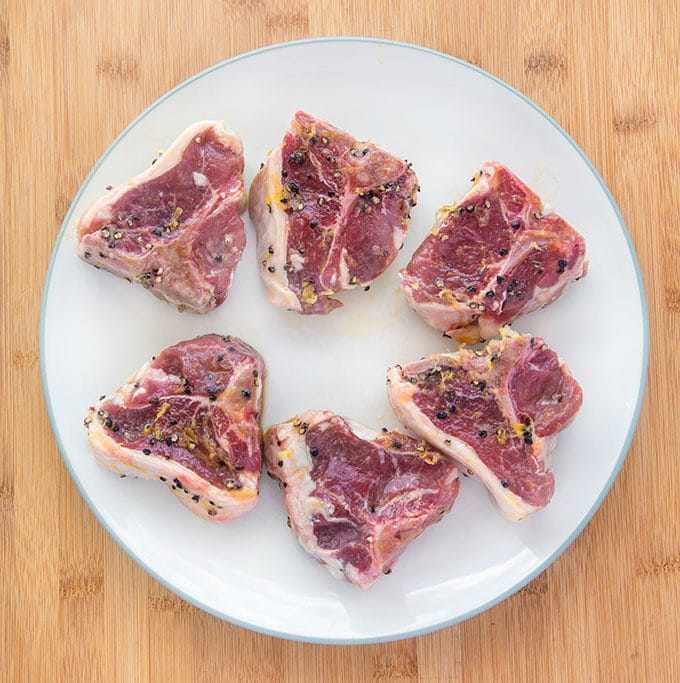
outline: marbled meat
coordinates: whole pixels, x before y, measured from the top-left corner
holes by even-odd
[[[262,460],[261,433],[259,423],[265,367],[260,355],[246,343],[234,337],[210,334],[170,346],[137,370],[125,384],[91,408],[85,420],[90,445],[96,459],[104,466],[121,475],[159,480],[165,483],[182,503],[199,516],[215,521],[226,521],[244,514],[256,504]]]
[[[308,411],[293,419],[270,428],[265,435],[264,457],[269,474],[280,481],[292,528],[303,548],[336,576],[365,589],[383,574],[389,574],[397,559],[411,541],[430,525],[440,520],[451,509],[459,490],[458,471],[438,451],[424,442],[397,432],[376,432],[351,420],[328,411]]]
[[[405,427],[434,446],[458,464],[464,474],[478,476],[507,518],[518,520],[547,505],[554,493],[554,476],[549,470],[551,453],[556,443],[556,435],[572,421],[582,403],[581,388],[564,363],[540,338],[518,334],[504,327],[501,338],[493,340],[481,351],[466,349],[453,353],[436,354],[406,366],[390,368],[387,375],[388,396],[396,415]]]
[[[411,207],[415,205],[418,181],[410,165],[369,142],[360,142],[344,131],[302,112],[297,112],[282,143],[273,150],[252,183],[249,194],[249,211],[257,231],[257,259],[269,298],[275,305],[305,314],[326,314],[343,304],[332,296],[340,290],[366,286],[385,271],[394,260],[407,234]]]
[[[245,232],[240,213],[243,207],[243,152],[241,140],[220,122],[204,121],[192,125],[182,133],[157,161],[141,174],[111,189],[82,215],[77,228],[78,255],[89,263],[131,281],[139,282],[159,298],[183,310],[204,313],[220,305],[226,299],[233,275],[245,245]]]
[[[462,342],[471,344],[494,337],[502,326],[525,314],[549,304],[562,294],[567,285],[586,274],[585,242],[582,236],[557,214],[542,214],[542,203],[538,196],[505,167],[495,162],[488,162],[474,178],[472,189],[457,205],[441,208],[433,229],[414,253],[407,267],[400,271],[401,286],[409,303],[428,324]]]

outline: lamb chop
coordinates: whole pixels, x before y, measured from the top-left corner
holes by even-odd
[[[310,410],[282,424],[271,427],[265,434],[265,462],[270,475],[279,480],[289,514],[289,523],[303,548],[336,576],[363,588],[370,585],[383,574],[388,574],[407,545],[427,527],[441,519],[451,509],[459,490],[458,471],[440,453],[423,442],[397,432],[376,432],[351,420],[328,411]]]
[[[79,256],[91,264],[131,281],[139,282],[159,298],[183,310],[204,313],[224,303],[245,244],[245,230],[239,214],[243,199],[243,153],[241,140],[220,122],[204,121],[192,125],[179,136],[156,163],[140,174],[111,190],[91,206],[81,217],[77,232]]]
[[[459,465],[464,474],[478,476],[507,518],[517,520],[546,506],[553,495],[555,483],[549,468],[557,433],[567,427],[582,404],[582,390],[562,360],[540,338],[517,334],[508,328],[503,328],[501,339],[492,340],[482,351],[466,349],[453,353],[436,354],[403,367],[391,367],[387,374],[387,388],[389,399],[398,418],[406,428],[427,441]]]
[[[281,145],[274,149],[252,183],[249,194],[250,215],[257,229],[257,258],[269,298],[275,305],[306,314],[326,314],[343,304],[332,296],[340,290],[366,286],[386,270],[394,260],[407,234],[410,208],[415,205],[418,182],[411,166],[369,142],[360,142],[344,131],[302,112],[297,112]]]
[[[417,249],[406,268],[400,271],[401,286],[409,303],[428,324],[462,342],[471,344],[494,337],[502,326],[529,312],[548,305],[560,296],[568,285],[586,274],[584,238],[562,218],[554,214],[543,215],[540,198],[505,167],[496,162],[488,162],[474,178],[472,190],[456,205],[440,209],[434,228]]]
[[[259,419],[265,367],[260,355],[242,340],[233,337],[208,334],[169,347],[139,368],[125,384],[91,408],[85,420],[90,445],[96,459],[104,466],[121,475],[161,480],[170,488],[182,504],[201,517],[215,521],[227,521],[243,514],[256,505],[262,458]]]

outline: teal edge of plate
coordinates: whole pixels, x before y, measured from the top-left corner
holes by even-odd
[[[426,634],[456,624],[479,614],[506,599],[534,579],[559,557],[583,530],[602,503],[618,475],[630,447],[639,418],[645,392],[649,354],[649,320],[644,286],[640,266],[630,233],[610,191],[600,175],[583,151],[557,122],[530,99],[513,87],[482,69],[460,59],[432,49],[403,42],[362,37],[321,37],[294,41],[266,46],[229,58],[198,73],[174,87],[149,106],[130,123],[109,146],[93,167],[81,185],[61,225],[50,260],[43,290],[40,319],[39,340],[41,375],[45,400],[56,441],[70,475],[93,514],[123,550],[152,577],[181,598],[212,615],[241,627],[271,636],[303,642],[334,645],[365,644],[396,641]],[[162,102],[189,84],[224,66],[261,53],[307,44],[335,42],[361,42],[394,46],[419,51],[449,60],[472,70],[515,94],[539,113],[569,142],[585,162],[612,205],[627,242],[636,272],[644,321],[643,340],[643,363],[634,415],[624,444],[611,475],[595,503],[565,542],[532,572],[508,590],[465,614],[430,626],[396,634],[363,638],[338,639],[306,637],[268,629],[232,618],[192,598],[168,583],[134,554],[103,520],[75,474],[67,457],[54,420],[45,374],[44,331],[46,300],[56,254],[75,207],[94,174],[117,145],[139,121]]]

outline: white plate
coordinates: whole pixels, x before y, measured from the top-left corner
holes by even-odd
[[[473,616],[516,591],[548,566],[574,539],[603,500],[624,460],[639,413],[647,367],[647,322],[642,281],[630,237],[612,197],[590,162],[559,126],[521,94],[481,70],[447,56],[418,47],[365,39],[328,39],[273,46],[228,60],[184,82],[147,109],[118,137],[88,175],[63,222],[46,279],[41,324],[41,357],[45,394],[54,431],[68,469],[93,512],[118,543],[155,578],[193,604],[233,623],[278,636],[316,642],[355,643],[389,640],[421,634]],[[543,336],[566,361],[584,389],[585,403],[573,426],[560,437],[554,459],[556,493],[548,508],[517,524],[502,520],[479,483],[467,479],[451,514],[411,544],[391,575],[364,592],[331,577],[304,554],[286,525],[286,513],[277,487],[264,475],[259,505],[243,518],[222,526],[191,516],[159,483],[119,478],[98,466],[90,455],[82,422],[89,404],[116,387],[149,356],[178,341],[211,331],[239,335],[260,350],[269,368],[263,424],[264,428],[308,408],[331,409],[377,428],[398,426],[385,398],[385,368],[451,347],[449,342],[423,324],[398,292],[397,273],[432,225],[436,208],[460,197],[482,162],[493,159],[507,164],[586,237],[590,272],[551,307],[518,320],[516,329]],[[221,118],[244,139],[248,184],[268,151],[279,142],[295,110],[304,109],[413,162],[422,190],[407,243],[397,261],[369,291],[344,295],[346,306],[327,317],[301,317],[269,305],[255,265],[253,228],[247,221],[248,243],[226,304],[204,317],[180,314],[142,290],[80,261],[76,256],[75,227],[79,215],[105,188],[141,171],[185,126],[199,119]]]

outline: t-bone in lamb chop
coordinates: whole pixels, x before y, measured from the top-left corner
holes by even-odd
[[[249,194],[249,211],[257,230],[257,258],[269,298],[275,305],[305,314],[326,314],[343,304],[332,296],[338,291],[367,285],[385,271],[395,258],[404,241],[408,228],[410,208],[415,205],[418,181],[410,165],[369,142],[359,142],[346,132],[302,112],[297,112],[282,143],[273,150],[252,183]]]
[[[459,490],[458,470],[429,445],[397,432],[376,432],[330,411],[306,411],[288,422],[271,427],[265,435],[265,461],[269,473],[280,481],[291,526],[303,548],[336,576],[365,589],[383,574],[388,574],[406,546],[428,526],[438,521],[451,509]]]
[[[89,442],[96,459],[104,466],[122,475],[160,480],[166,484],[185,506],[198,515],[214,521],[226,521],[244,514],[256,504],[262,459],[259,420],[265,366],[258,353],[242,341],[233,337],[210,334],[169,347],[137,370],[123,386],[91,408],[85,422],[89,432]]]
[[[548,305],[561,295],[567,285],[586,274],[584,238],[557,214],[543,215],[540,198],[500,163],[488,162],[474,178],[472,189],[456,206],[441,208],[434,228],[415,252],[406,268],[400,271],[401,286],[409,303],[428,324],[465,343],[473,343],[494,337],[502,326],[529,312]]]
[[[555,483],[549,468],[549,458],[556,442],[556,435],[571,422],[583,402],[581,388],[562,361],[540,338],[517,334],[504,327],[501,339],[492,340],[483,351],[464,350],[434,355],[403,367],[396,366],[388,370],[387,385],[389,399],[397,416],[403,425],[458,463],[464,473],[478,476],[507,518],[518,520],[547,505],[553,495]]]
[[[96,267],[105,269],[116,275],[141,284],[157,296],[180,309],[204,313],[224,302],[245,245],[245,229],[239,214],[243,204],[243,152],[241,140],[220,122],[204,121],[192,125],[179,136],[158,161],[141,174],[114,188],[92,205],[81,217],[77,231],[79,256]]]

